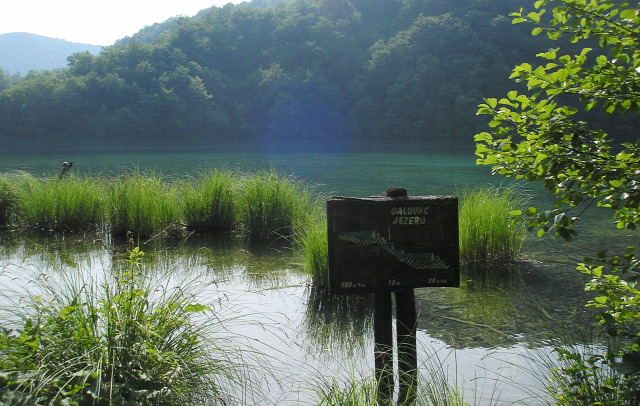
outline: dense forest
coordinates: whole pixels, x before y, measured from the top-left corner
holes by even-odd
[[[106,48],[97,57],[87,52],[70,55],[67,69],[30,73],[18,82],[0,76],[0,123],[0,146],[3,150],[92,148],[103,149],[196,148],[242,148],[328,151],[376,145],[473,145],[473,136],[485,123],[474,114],[483,97],[500,97],[515,86],[508,78],[513,67],[522,61],[533,61],[535,54],[546,47],[543,36],[533,37],[527,24],[512,25],[509,13],[531,4],[525,0],[300,0],[277,3],[262,0],[237,6],[212,7],[191,18],[175,18],[145,29]]]

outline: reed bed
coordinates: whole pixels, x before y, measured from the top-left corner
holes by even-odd
[[[11,177],[2,175],[0,181],[0,223],[14,223],[25,228],[57,231],[103,229],[116,238],[153,238],[165,236],[186,236],[185,230],[214,233],[232,230],[256,243],[270,243],[278,240],[283,243],[293,243],[295,231],[315,227],[319,216],[323,214],[318,200],[313,198],[309,188],[294,178],[271,171],[244,174],[223,170],[210,170],[182,182],[165,180],[160,174],[134,170],[113,178],[105,177],[96,178],[72,176],[37,179],[29,175]]]
[[[15,189],[15,209],[18,220],[23,226],[45,230],[61,230],[80,231],[94,229],[103,225],[104,203],[102,186],[96,179],[80,176],[72,176],[63,180],[52,178],[45,181],[37,181],[34,177],[24,176],[19,178],[17,187]]]
[[[207,231],[226,230],[232,229],[235,224],[235,197],[234,185],[238,182],[230,171],[222,170],[213,170],[203,173],[185,185],[182,194],[182,215],[187,228],[191,230]]]
[[[460,257],[463,269],[472,272],[491,272],[495,274],[502,273],[507,270],[513,261],[520,256],[524,240],[526,236],[526,229],[521,225],[512,221],[509,213],[520,208],[526,200],[524,196],[517,188],[511,187],[496,188],[492,187],[476,187],[464,189],[460,201],[459,213]]]

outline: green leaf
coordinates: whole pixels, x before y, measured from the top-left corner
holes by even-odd
[[[528,18],[532,21],[536,23],[539,23],[540,19],[540,14],[535,12],[531,12],[527,14],[527,18]]]

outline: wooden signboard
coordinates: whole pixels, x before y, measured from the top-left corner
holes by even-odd
[[[329,258],[329,289],[335,293],[365,293],[390,292],[422,287],[459,287],[458,199],[454,196],[414,196],[410,197],[378,197],[362,198],[332,197],[327,202]]]

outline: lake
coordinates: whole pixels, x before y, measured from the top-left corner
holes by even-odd
[[[531,367],[531,359],[549,353],[549,339],[560,331],[588,329],[594,319],[585,309],[584,279],[575,270],[575,263],[592,254],[593,248],[619,247],[631,243],[635,235],[626,231],[609,232],[611,219],[606,216],[597,215],[580,226],[581,237],[571,244],[530,236],[525,247],[526,258],[515,266],[511,278],[484,284],[464,277],[461,288],[427,288],[415,290],[418,313],[418,356],[424,375],[429,373],[429,363],[435,360],[462,389],[466,398],[479,404],[504,403],[537,404],[531,394],[541,394],[539,380],[526,371]],[[276,374],[264,377],[270,398],[265,404],[312,405],[314,398],[313,384],[333,376],[343,380],[353,374],[367,376],[373,369],[372,301],[370,296],[329,297],[317,291],[301,269],[299,258],[291,250],[255,249],[241,243],[194,237],[179,246],[141,246],[148,255],[148,266],[170,273],[204,275],[217,281],[201,293],[202,299],[217,304],[219,312],[232,312],[234,321],[227,332],[268,357],[269,369]],[[473,152],[427,151],[416,152],[319,154],[305,153],[214,153],[210,152],[16,155],[0,157],[0,172],[24,171],[35,174],[55,175],[62,171],[62,161],[73,161],[72,173],[108,174],[134,168],[150,169],[170,177],[182,177],[215,167],[244,171],[266,168],[293,175],[313,186],[320,197],[383,195],[389,187],[405,187],[410,195],[457,195],[468,185],[511,185],[511,180],[491,176],[489,168],[476,167]],[[4,284],[17,275],[34,275],[51,268],[61,271],[78,268],[90,273],[111,269],[116,254],[127,249],[71,234],[34,239],[3,232],[0,250],[0,265]],[[536,203],[550,204],[551,198],[540,188],[526,184],[527,192]]]

